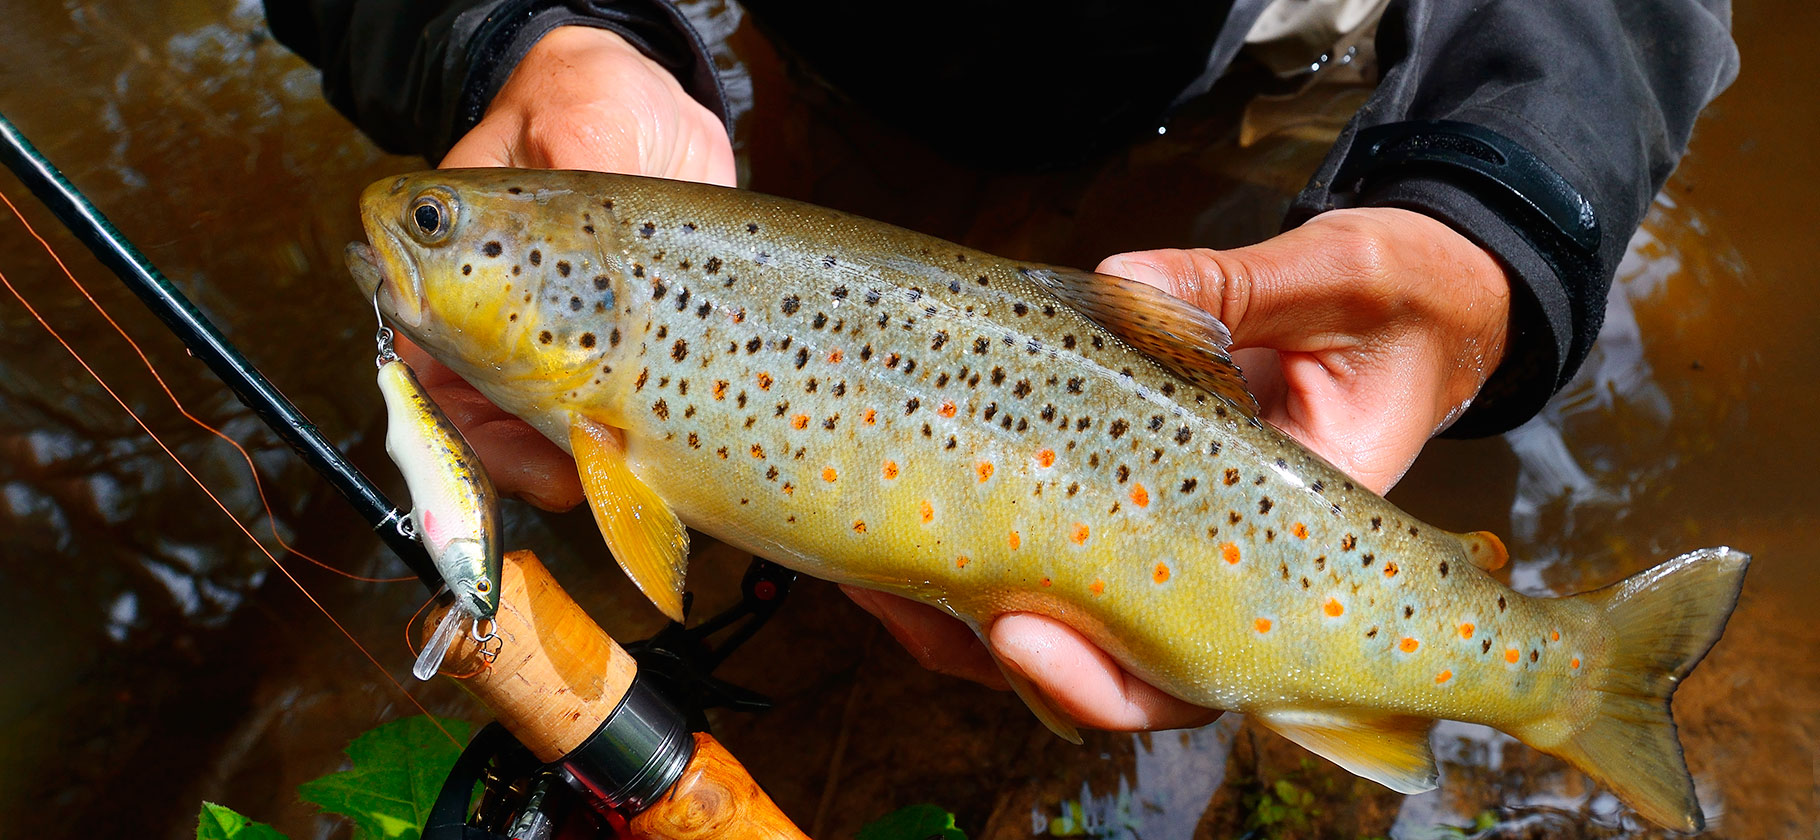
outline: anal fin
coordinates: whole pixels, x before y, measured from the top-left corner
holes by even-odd
[[[1327,711],[1279,710],[1253,713],[1265,725],[1292,741],[1356,774],[1404,794],[1420,793],[1437,787],[1438,773],[1429,744],[1430,719],[1357,710]]]
[[[571,421],[570,442],[583,488],[596,522],[615,560],[652,603],[673,621],[683,621],[683,591],[689,540],[685,527],[664,499],[630,472],[622,432],[577,415]]]

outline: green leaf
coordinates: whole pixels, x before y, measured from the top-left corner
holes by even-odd
[[[956,826],[953,814],[938,806],[931,804],[920,804],[906,807],[886,815],[862,827],[856,835],[856,840],[930,840],[935,837],[941,840],[967,840],[966,835]]]
[[[255,822],[228,807],[204,801],[199,814],[197,829],[197,840],[287,840],[286,836],[266,824]]]
[[[359,736],[343,750],[353,767],[300,785],[299,797],[329,812],[350,818],[356,824],[352,840],[416,840],[444,780],[463,747],[451,742],[428,716],[419,716],[386,723]],[[439,719],[446,731],[465,744],[470,729],[464,721]]]

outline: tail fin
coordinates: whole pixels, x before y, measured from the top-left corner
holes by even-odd
[[[1608,661],[1591,687],[1599,704],[1587,726],[1547,750],[1567,760],[1612,791],[1645,818],[1675,830],[1695,833],[1705,825],[1669,711],[1670,699],[1677,686],[1719,638],[1735,604],[1750,557],[1727,547],[1692,551],[1605,588],[1573,597],[1603,611],[1613,632]]]

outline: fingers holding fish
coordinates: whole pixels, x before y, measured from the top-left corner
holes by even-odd
[[[526,501],[546,510],[561,512],[579,505],[583,497],[573,458],[526,422],[497,407],[469,383],[401,335],[396,341],[396,351],[415,371],[421,384],[474,450],[501,495]]]
[[[987,634],[992,647],[1002,660],[1036,685],[1074,721],[1090,728],[1118,731],[1143,731],[1192,727],[1208,724],[1220,716],[1221,711],[1191,704],[1174,697],[1126,672],[1107,654],[1069,626],[1036,614],[1014,613],[997,618]]]
[[[1396,483],[1428,438],[1456,420],[1503,358],[1508,329],[1510,291],[1508,278],[1492,256],[1445,224],[1419,213],[1387,207],[1328,212],[1293,230],[1253,246],[1228,250],[1159,250],[1116,255],[1101,263],[1100,271],[1152,285],[1214,313],[1231,329],[1235,347],[1252,348],[1237,357],[1261,404],[1263,417],[1379,492]]]
[[[648,175],[732,186],[736,177],[730,140],[718,117],[691,98],[674,77],[611,30],[567,25],[551,31],[533,46],[496,95],[482,120],[451,149],[440,164],[446,168],[497,166],[596,170]]]
[[[962,622],[935,608],[893,595],[853,586],[841,586],[842,590],[859,606],[875,617],[921,665],[933,671],[971,680],[999,690],[1008,690],[1009,686],[978,636]]]

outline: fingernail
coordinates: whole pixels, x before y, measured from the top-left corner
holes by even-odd
[[[1172,285],[1167,275],[1151,264],[1134,260],[1111,258],[1102,265],[1107,273],[1125,278],[1166,291],[1170,290]]]

